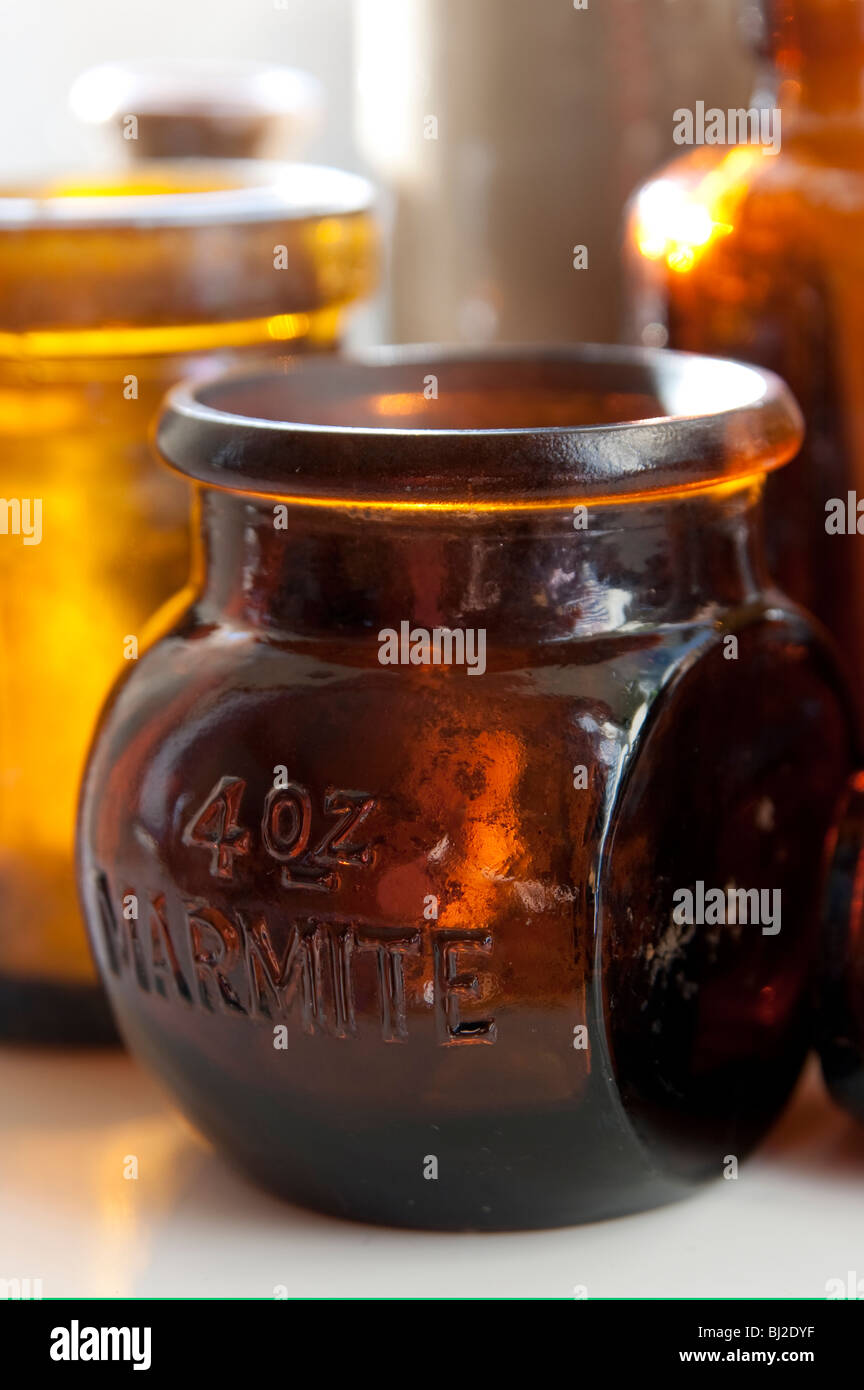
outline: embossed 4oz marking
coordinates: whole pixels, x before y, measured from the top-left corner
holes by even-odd
[[[281,878],[283,885],[330,892],[339,887],[338,867],[368,867],[372,862],[372,847],[352,842],[352,834],[376,804],[375,798],[366,792],[330,788],[324,795],[323,814],[337,818],[311,846],[313,807],[310,791],[295,781],[270,790],[265,800],[260,828],[261,841],[268,855],[282,865]],[[245,780],[228,775],[219,780],[185,826],[182,835],[183,843],[209,851],[211,876],[228,880],[234,877],[236,859],[248,856],[253,848],[252,832],[239,824],[240,806],[247,786]]]

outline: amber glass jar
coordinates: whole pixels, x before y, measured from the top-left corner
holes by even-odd
[[[80,120],[110,136],[118,157],[132,160],[194,158],[295,158],[320,123],[324,102],[323,86],[311,74],[279,65],[243,59],[186,58],[180,59],[139,58],[97,65],[80,74],[70,90],[69,106]]]
[[[651,180],[634,198],[627,239],[634,284],[632,336],[678,348],[727,354],[775,369],[791,385],[805,416],[807,431],[803,451],[790,467],[768,481],[766,529],[770,568],[786,591],[816,613],[835,633],[859,691],[864,691],[864,527],[864,434],[860,405],[864,366],[864,8],[863,0],[764,0],[760,48],[763,64],[753,106],[762,110],[757,131],[775,142],[743,143],[730,149],[707,145],[693,148]],[[748,118],[747,135],[756,136],[757,124]],[[708,121],[712,134],[723,133],[723,125]]]
[[[4,189],[0,195],[0,471],[2,477],[0,743],[0,1036],[89,1041],[105,1036],[110,1024],[77,909],[73,862],[75,804],[85,753],[99,706],[124,659],[133,660],[144,622],[182,583],[188,568],[188,490],[154,462],[147,427],[166,388],[184,375],[212,370],[251,349],[278,354],[335,344],[344,306],[368,288],[374,259],[368,184],[344,173],[300,166],[236,163],[165,165],[155,161],[119,179]]]
[[[805,1049],[822,839],[850,766],[850,720],[831,656],[806,618],[765,581],[757,512],[764,475],[795,452],[801,423],[788,392],[774,377],[728,362],[637,350],[572,349],[457,356],[413,348],[356,361],[305,361],[287,374],[236,376],[172,393],[158,431],[162,455],[195,482],[199,532],[190,587],[150,648],[117,685],[102,718],[83,788],[79,876],[94,948],[125,1039],[167,1082],[190,1117],[247,1173],[288,1198],[343,1215],[424,1228],[519,1228],[586,1220],[663,1202],[722,1172],[762,1134],[790,1092]],[[713,924],[699,896],[735,887],[763,898],[763,924]]]

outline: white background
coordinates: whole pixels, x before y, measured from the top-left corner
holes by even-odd
[[[828,1279],[864,1278],[864,1132],[831,1106],[813,1069],[792,1106],[761,1152],[742,1166],[737,1181],[718,1181],[684,1203],[613,1221],[542,1233],[465,1235],[412,1233],[347,1223],[296,1209],[259,1192],[234,1174],[184,1123],[130,1059],[119,1054],[58,1054],[8,1050],[0,1054],[0,1278],[41,1278],[44,1297],[271,1297],[281,1284],[291,1297],[572,1298],[575,1286],[584,1285],[589,1297],[825,1297]],[[124,1179],[124,1162],[131,1153],[139,1159],[139,1179]]]
[[[314,72],[326,86],[328,106],[326,127],[308,153],[315,159],[349,168],[357,164],[351,135],[354,99],[352,64],[351,0],[281,0],[278,8],[272,0],[73,0],[0,0],[0,175],[85,160],[93,148],[92,133],[77,124],[67,109],[67,92],[78,73],[93,64],[137,58],[237,58],[282,63]]]

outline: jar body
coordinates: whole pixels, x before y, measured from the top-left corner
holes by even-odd
[[[164,391],[182,376],[212,373],[251,351],[271,356],[336,346],[342,306],[327,301],[327,266],[315,282],[312,226],[286,234],[273,214],[263,226],[165,225],[147,222],[148,199],[133,190],[129,225],[0,228],[0,278],[4,301],[0,354],[0,421],[2,494],[9,513],[1,540],[3,670],[0,686],[0,763],[5,790],[0,811],[0,1036],[44,1042],[101,1042],[116,1038],[81,922],[73,871],[75,810],[86,753],[101,703],[123,662],[135,659],[148,619],[185,584],[189,566],[188,492],[181,482],[157,465],[147,433]],[[352,218],[355,269],[371,255],[367,218]],[[283,235],[292,249],[287,276],[275,272],[270,245]],[[199,266],[213,265],[219,289],[208,288]],[[220,257],[232,265],[232,279],[217,275]],[[173,188],[163,171],[158,188]]]
[[[188,572],[188,496],[184,486],[154,464],[146,429],[169,377],[163,362],[134,361],[121,364],[85,363],[80,377],[67,364],[0,363],[0,420],[3,497],[39,500],[42,524],[31,545],[24,536],[4,535],[0,555],[3,649],[1,751],[5,789],[0,812],[0,890],[4,909],[0,934],[0,1035],[18,1039],[93,1042],[112,1039],[114,1032],[79,916],[74,873],[74,825],[80,779],[98,710],[124,659],[132,656],[149,618],[183,583]],[[138,398],[124,399],[123,374],[134,370]]]
[[[579,560],[569,511],[515,524],[474,517],[414,521],[363,511],[299,516],[279,543],[263,503],[203,495],[211,581],[115,690],[96,739],[82,797],[79,874],[95,953],[126,1040],[167,1082],[191,1118],[249,1175],[290,1199],[353,1218],[440,1229],[544,1227],[612,1215],[679,1197],[750,1148],[785,1102],[807,1045],[806,1004],[814,955],[820,843],[850,763],[849,713],[830,658],[799,612],[761,589],[745,562],[752,490],[736,491],[716,547],[704,540],[717,501],[614,510]],[[380,663],[378,636],[404,619],[412,629],[465,625],[485,632],[484,668]],[[674,893],[704,885],[782,893],[782,927],[673,923]]]

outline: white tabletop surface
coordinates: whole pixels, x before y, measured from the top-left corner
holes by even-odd
[[[346,1223],[283,1205],[234,1175],[173,1109],[135,1063],[120,1053],[57,1053],[0,1049],[0,1278],[41,1278],[43,1297],[273,1297],[277,1286],[286,1286],[289,1297],[573,1297],[574,1286],[586,1286],[588,1297],[825,1297],[827,1280],[864,1272],[864,1132],[830,1105],[813,1066],[772,1137],[733,1181],[719,1181],[686,1202],[637,1216],[551,1232],[501,1235],[427,1235]],[[123,1178],[124,1160],[134,1153],[140,1162],[137,1181]]]

